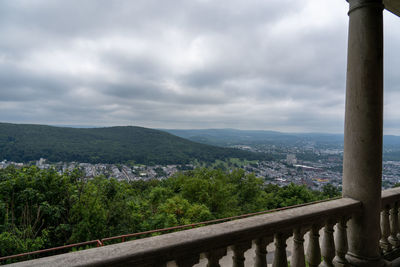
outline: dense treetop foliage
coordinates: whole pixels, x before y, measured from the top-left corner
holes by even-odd
[[[70,173],[60,174],[53,170],[41,170],[33,166],[19,169],[12,167],[0,170],[0,255],[5,256],[19,253],[119,235],[198,222],[303,203],[336,196],[339,192],[331,186],[325,187],[323,192],[310,191],[304,186],[291,185],[283,187],[267,185],[260,179],[239,169],[229,172],[220,170],[201,168],[177,174],[170,178],[162,180],[138,181],[133,182],[119,181],[102,177],[86,180],[77,170]]]
[[[72,128],[35,125],[0,123],[0,158],[18,162],[26,162],[45,158],[53,162],[63,161],[68,162],[72,161],[94,163],[121,163],[132,161],[141,164],[186,164],[196,159],[200,161],[213,162],[218,159],[236,158],[252,160],[257,159],[271,159],[265,154],[248,152],[236,149],[211,146],[190,141],[165,132],[146,128],[129,126],[101,128]]]

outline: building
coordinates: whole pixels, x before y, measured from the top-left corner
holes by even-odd
[[[295,154],[287,154],[286,159],[287,164],[292,165],[297,164],[297,159]]]

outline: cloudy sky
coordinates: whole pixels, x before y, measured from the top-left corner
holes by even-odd
[[[348,4],[343,0],[189,0],[173,0],[97,1],[13,0],[1,0],[0,5],[0,122],[35,123],[57,125],[88,125],[92,126],[135,125],[156,128],[227,128],[276,130],[294,132],[330,132],[339,133],[343,131],[346,57],[347,50]],[[397,72],[400,66],[400,19],[385,11],[385,133],[400,135],[400,77]]]

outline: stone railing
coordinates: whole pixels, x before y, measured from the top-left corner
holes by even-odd
[[[382,200],[381,205],[382,209],[381,214],[381,233],[380,246],[384,255],[386,259],[391,260],[400,256],[400,231],[399,218],[400,196],[400,188],[396,188],[382,191]]]
[[[225,256],[229,246],[233,251],[233,266],[237,267],[244,266],[244,253],[251,248],[253,241],[256,245],[255,250],[254,266],[260,267],[267,266],[267,247],[274,239],[275,243],[273,266],[287,266],[286,242],[289,237],[293,235],[293,245],[290,263],[292,267],[305,266],[305,261],[311,267],[320,265],[322,259],[323,266],[332,266],[332,262],[341,263],[346,263],[345,255],[347,251],[347,244],[346,223],[352,215],[359,211],[361,206],[361,202],[348,198],[343,198],[335,200],[328,201],[247,218],[168,234],[70,253],[17,263],[14,266],[158,266],[166,266],[167,262],[174,261],[178,267],[192,266],[199,262],[200,254],[204,253],[209,267],[220,266],[219,262],[221,258]],[[305,254],[304,243],[304,236],[308,232],[308,246]],[[320,245],[320,231],[323,227],[322,247]],[[334,229],[336,229],[336,236],[334,239]]]

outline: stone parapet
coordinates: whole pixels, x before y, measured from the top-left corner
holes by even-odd
[[[142,239],[44,258],[12,264],[11,266],[147,266],[163,266],[170,261],[175,261],[178,266],[192,266],[198,262],[200,253],[204,253],[209,259],[210,266],[220,266],[217,259],[223,257],[226,247],[232,247],[234,252],[234,266],[244,266],[244,252],[250,248],[253,240],[257,245],[256,262],[258,267],[266,266],[267,246],[275,238],[275,253],[274,266],[286,266],[287,259],[286,250],[286,239],[295,232],[296,245],[293,247],[292,256],[298,262],[291,262],[291,266],[304,266],[306,260],[312,266],[317,266],[321,261],[321,247],[319,243],[319,229],[326,227],[324,246],[322,250],[325,261],[325,266],[332,266],[334,245],[333,241],[333,224],[345,222],[361,209],[361,202],[348,198],[334,200],[256,216],[218,224]],[[305,255],[302,243],[304,234],[310,231],[309,246]],[[336,236],[343,239],[346,235],[342,233]],[[347,243],[347,240],[341,240],[337,243]]]

